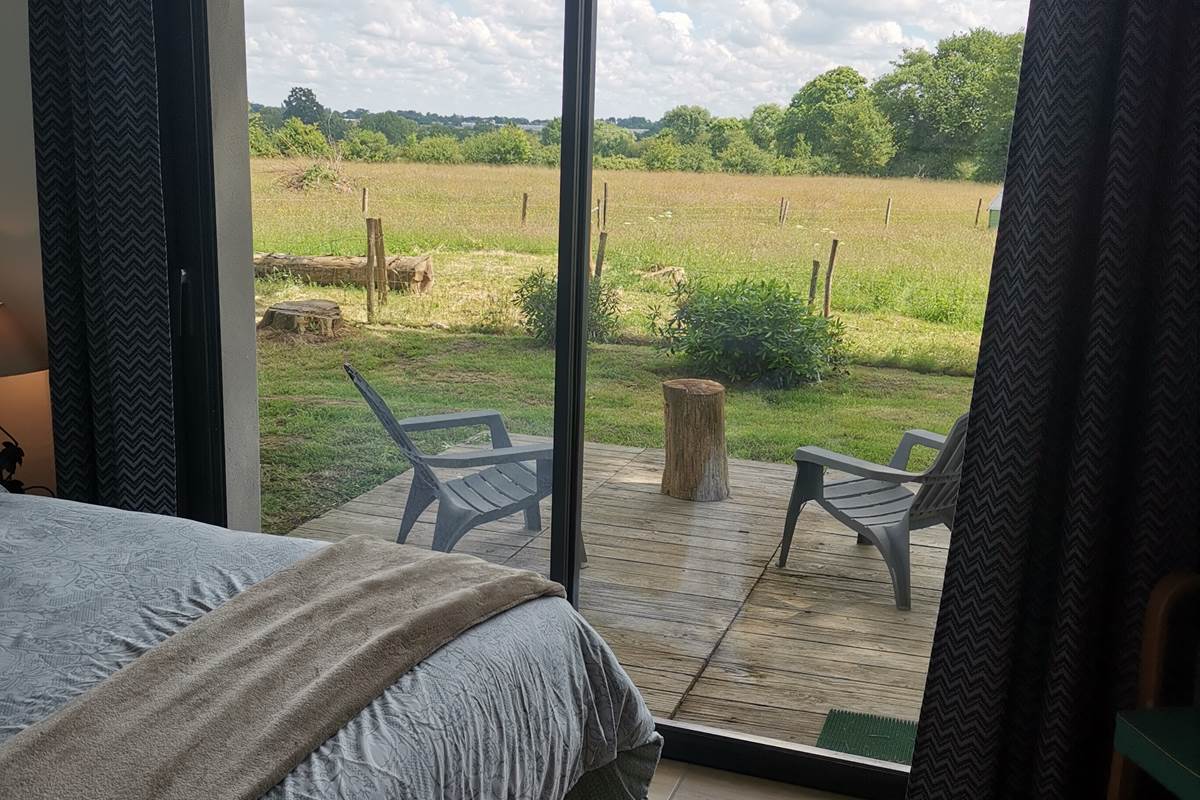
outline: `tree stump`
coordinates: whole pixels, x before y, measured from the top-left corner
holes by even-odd
[[[342,317],[339,306],[331,300],[313,300],[285,301],[272,305],[267,309],[258,325],[258,329],[269,328],[300,333],[310,333],[329,336],[342,325]]]
[[[724,419],[725,388],[717,382],[699,379],[678,379],[664,382],[665,463],[661,486],[661,492],[675,498],[705,502],[724,500],[730,495]]]

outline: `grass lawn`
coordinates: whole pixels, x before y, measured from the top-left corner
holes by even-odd
[[[340,368],[344,360],[356,365],[388,400],[398,417],[489,407],[499,409],[513,432],[548,435],[552,430],[554,353],[524,337],[408,328],[347,326],[344,334],[328,340],[261,334],[258,348],[263,485],[263,530],[281,533],[401,472],[407,466]],[[786,462],[797,445],[817,444],[876,460],[886,460],[904,428],[921,427],[944,431],[969,403],[972,379],[855,365],[848,374],[813,386],[783,391],[732,387],[728,395],[727,432],[731,456]],[[588,441],[645,446],[662,446],[661,380],[687,374],[676,360],[643,343],[593,346],[589,360],[586,434]],[[452,442],[432,438],[422,444],[436,450]]]

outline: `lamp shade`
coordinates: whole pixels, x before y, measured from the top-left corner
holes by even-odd
[[[38,371],[45,368],[39,352],[30,337],[20,324],[15,315],[4,303],[0,302],[0,377],[23,374]]]

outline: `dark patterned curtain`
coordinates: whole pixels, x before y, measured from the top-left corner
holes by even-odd
[[[909,790],[911,799],[1100,797],[1107,778],[1114,712],[1133,704],[1142,609],[1152,585],[1168,571],[1200,565],[1200,391],[1200,4],[1192,0],[1033,0],[960,494]]]
[[[176,495],[171,333],[157,105],[155,42],[151,0],[29,0],[31,58],[40,218],[58,486],[61,496],[130,509],[175,513]]]

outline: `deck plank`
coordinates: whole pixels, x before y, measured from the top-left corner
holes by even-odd
[[[919,712],[950,535],[944,526],[913,532],[913,609],[897,611],[886,566],[875,547],[857,544],[854,535],[812,503],[801,513],[786,569],[776,563],[794,466],[730,459],[731,498],[717,503],[694,503],[663,496],[658,489],[664,455],[661,450],[589,443],[585,449],[583,532],[590,559],[581,573],[581,613],[606,639],[656,715],[813,745],[829,709],[838,708],[915,719]],[[330,541],[361,533],[388,540],[395,538],[412,475],[407,472],[298,527],[292,534]],[[548,572],[550,501],[546,499],[541,531],[525,530],[520,515],[481,526],[464,537],[455,550],[543,573]],[[407,541],[417,546],[430,547],[437,510],[436,502],[422,514]],[[543,437],[513,436],[515,444],[545,443]]]

